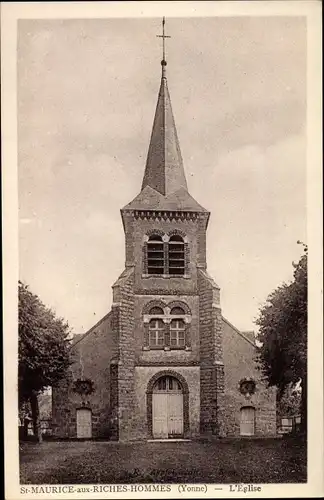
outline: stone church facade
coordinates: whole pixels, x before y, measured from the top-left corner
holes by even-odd
[[[110,312],[85,334],[75,337],[71,350],[74,361],[66,379],[52,390],[53,434],[59,438],[102,438],[126,441],[145,439],[195,438],[203,435],[226,436],[253,435],[268,436],[276,434],[276,392],[263,384],[255,363],[256,350],[253,333],[240,331],[222,316],[219,288],[207,271],[206,252],[206,234],[210,213],[189,194],[166,80],[166,63],[163,59],[161,82],[142,187],[138,196],[120,211],[125,234],[125,269],[113,286],[113,303]]]

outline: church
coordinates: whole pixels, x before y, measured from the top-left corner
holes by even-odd
[[[125,442],[135,440],[195,439],[204,436],[226,437],[245,436],[274,436],[276,432],[276,390],[265,385],[256,364],[256,346],[253,332],[241,332],[222,315],[219,287],[207,272],[206,235],[210,213],[191,196],[188,190],[183,162],[167,83],[165,54],[163,50],[162,75],[141,190],[133,200],[120,210],[125,236],[125,269],[113,285],[113,302],[110,311],[86,333],[74,337],[71,348],[72,364],[66,378],[57,386],[52,388],[52,414],[53,434],[56,438],[77,439],[110,439]]]

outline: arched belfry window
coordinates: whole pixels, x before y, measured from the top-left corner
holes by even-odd
[[[147,243],[147,258],[148,274],[164,274],[164,246],[162,238],[160,235],[151,235]]]
[[[164,278],[171,277],[180,277],[189,278],[190,270],[189,244],[187,238],[184,234],[180,234],[174,230],[169,234],[164,234],[162,230],[155,229],[146,234],[144,238],[143,253],[143,277],[160,276]]]
[[[168,252],[169,274],[174,275],[185,275],[185,259],[184,242],[183,238],[179,235],[174,235],[169,238]]]

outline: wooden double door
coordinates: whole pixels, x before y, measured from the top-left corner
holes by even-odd
[[[183,395],[182,388],[178,380],[174,377],[169,376],[165,376],[158,379],[153,389],[152,410],[153,437],[161,439],[178,438],[183,437]]]

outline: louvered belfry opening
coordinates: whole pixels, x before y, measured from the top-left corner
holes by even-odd
[[[169,244],[169,274],[176,275],[185,275],[185,262],[184,243],[183,238],[179,235],[175,235],[170,237]]]
[[[148,274],[164,274],[164,245],[161,236],[157,235],[152,235],[149,239],[147,246]]]

